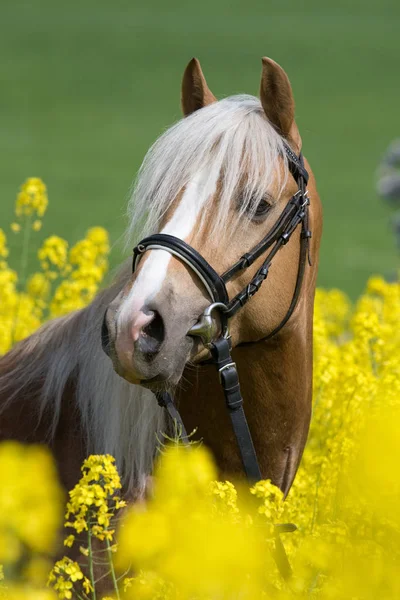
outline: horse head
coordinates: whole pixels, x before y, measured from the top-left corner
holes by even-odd
[[[218,101],[209,89],[198,61],[194,58],[188,65],[183,76],[181,100],[184,118],[160,137],[147,154],[138,175],[130,205],[131,232],[140,236],[159,233],[182,240],[193,249],[220,275],[253,249],[273,230],[290,201],[299,190],[299,183],[291,173],[287,149],[297,158],[301,149],[301,140],[294,116],[294,101],[289,79],[281,67],[271,59],[263,58],[259,99],[245,95],[234,96]],[[180,380],[186,365],[204,360],[209,354],[203,339],[193,334],[204,310],[210,305],[210,291],[180,255],[153,244],[139,258],[129,280],[107,309],[103,326],[104,344],[117,372],[128,381],[155,389],[166,386],[175,386]],[[230,319],[229,330],[233,346],[263,339],[284,320],[292,301],[298,275],[300,228],[273,258],[273,267],[259,292]],[[263,253],[247,268],[240,269],[225,285],[230,299],[247,287],[265,259]],[[222,327],[218,311],[213,316],[215,333]],[[285,328],[293,327],[296,321],[294,316]]]

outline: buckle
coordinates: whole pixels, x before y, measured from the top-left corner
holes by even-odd
[[[304,202],[303,203],[301,206],[301,208],[302,208],[310,204],[310,198],[308,194],[309,194],[307,189],[303,195]]]
[[[221,373],[225,370],[232,367],[236,369],[236,363],[234,362],[230,362],[223,366],[219,369],[218,368],[219,380],[221,384]]]

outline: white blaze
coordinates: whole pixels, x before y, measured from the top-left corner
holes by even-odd
[[[129,293],[122,304],[118,319],[120,326],[127,321],[154,298],[160,290],[167,274],[168,266],[172,256],[169,252],[159,249],[155,249],[146,252],[147,257]],[[175,236],[183,240],[190,235],[197,221],[200,211],[211,194],[215,192],[216,180],[212,181],[208,178],[206,169],[196,174],[192,181],[188,184],[174,213],[163,229],[161,233]]]

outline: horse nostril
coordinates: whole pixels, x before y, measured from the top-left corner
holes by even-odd
[[[153,318],[141,331],[138,342],[140,351],[148,358],[150,358],[158,352],[165,337],[165,329],[163,320],[160,314],[156,311],[153,311]]]

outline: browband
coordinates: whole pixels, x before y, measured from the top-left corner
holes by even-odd
[[[288,160],[288,167],[290,172],[293,176],[297,183],[301,177],[304,181],[306,187],[309,179],[309,174],[304,165],[303,155],[300,151],[299,157],[286,142],[283,141]]]

